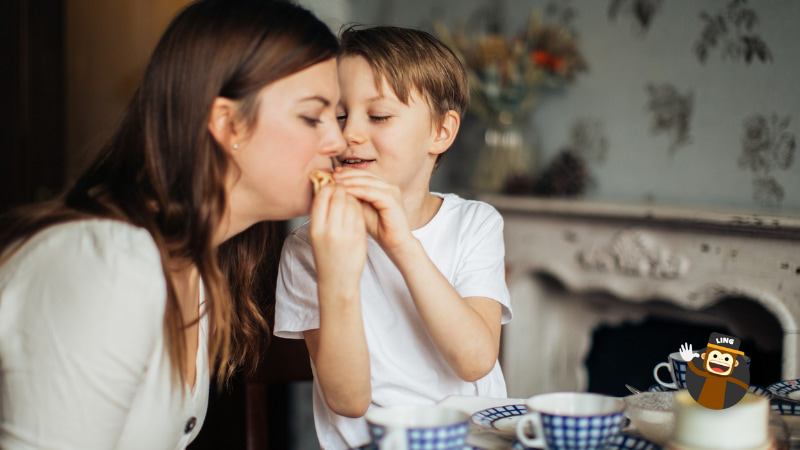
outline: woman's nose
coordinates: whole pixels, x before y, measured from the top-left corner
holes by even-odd
[[[332,127],[325,139],[321,148],[323,153],[327,156],[335,156],[343,153],[347,146],[347,144],[344,138],[341,130],[338,125]]]

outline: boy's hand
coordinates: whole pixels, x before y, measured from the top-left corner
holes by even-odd
[[[400,189],[374,174],[363,170],[345,168],[334,171],[334,179],[347,189],[347,193],[362,201],[364,208],[364,218],[367,232],[389,253],[413,239],[406,212],[401,199]]]
[[[344,187],[333,183],[321,188],[315,196],[312,204],[309,231],[309,235],[316,265],[319,288],[332,293],[351,294],[358,289],[366,257],[366,233],[361,203],[354,197],[347,194]]]

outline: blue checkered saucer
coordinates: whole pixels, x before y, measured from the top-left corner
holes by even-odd
[[[611,440],[602,450],[662,450],[662,447],[650,441],[643,438],[623,434],[613,437]],[[512,450],[528,450],[531,448],[525,446],[518,441],[515,441],[512,447]]]
[[[783,415],[800,416],[800,387],[800,379],[792,379],[774,383],[768,386],[767,390],[772,393],[771,408]],[[794,401],[784,401],[781,399],[788,399]]]
[[[516,424],[519,417],[527,413],[527,407],[523,404],[513,404],[489,408],[475,413],[471,417],[472,424],[481,429],[496,432],[501,434],[514,436],[516,432]]]

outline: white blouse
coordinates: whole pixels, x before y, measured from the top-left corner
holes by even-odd
[[[10,258],[0,266],[0,448],[6,450],[29,449],[118,449],[133,450],[184,449],[197,435],[203,423],[208,402],[209,368],[207,357],[207,318],[201,321],[194,389],[174,387],[163,331],[166,296],[166,286],[158,249],[148,231],[121,222],[108,220],[87,220],[53,226],[37,234],[11,254]]]

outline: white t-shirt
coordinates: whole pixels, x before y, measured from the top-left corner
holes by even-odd
[[[360,286],[363,319],[370,358],[372,401],[370,407],[410,404],[435,404],[450,395],[465,395],[506,397],[506,387],[501,368],[497,363],[491,372],[476,382],[464,382],[452,370],[430,340],[400,272],[376,242],[370,238],[368,242],[368,256]],[[492,206],[482,202],[462,199],[454,194],[435,194],[443,197],[443,203],[431,222],[412,233],[421,242],[429,257],[462,297],[482,296],[494,299],[503,305],[502,323],[511,320],[509,296],[505,282],[503,228],[502,218]],[[308,236],[308,223],[293,231],[284,243],[278,278],[274,335],[281,337],[302,339],[304,330],[318,329],[319,321],[315,266]],[[370,440],[364,418],[352,419],[337,415],[328,408],[315,375],[313,398],[316,431],[323,449],[342,449],[362,445]]]
[[[203,423],[207,407],[209,382],[207,355],[207,319],[201,320],[197,360],[197,374],[194,389],[173,387],[167,350],[164,344],[163,325],[166,301],[166,287],[160,256],[153,239],[147,231],[121,222],[108,220],[87,220],[52,226],[38,233],[16,250],[0,268],[0,448],[5,450],[44,449],[106,450],[183,449],[196,437]]]

